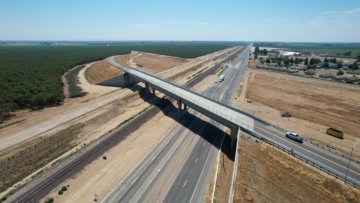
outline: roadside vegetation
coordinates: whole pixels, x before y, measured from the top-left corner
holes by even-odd
[[[189,43],[157,43],[143,42],[141,43],[129,43],[109,45],[78,45],[56,46],[0,46],[0,53],[0,122],[2,122],[11,116],[11,112],[26,108],[35,110],[50,106],[58,105],[62,103],[64,98],[63,91],[63,84],[60,77],[67,71],[74,66],[101,59],[111,55],[128,53],[132,50],[136,50],[180,57],[189,58],[196,57],[222,49],[229,47],[231,45],[227,43],[220,44],[218,43]],[[75,88],[73,92],[76,95],[82,94]]]
[[[80,65],[82,66],[78,66],[73,69],[72,69],[67,73],[65,77],[66,77],[67,82],[69,86],[69,96],[70,98],[81,97],[86,95],[86,92],[83,92],[83,91],[79,85],[78,86],[79,82],[78,74],[81,69],[84,68],[84,65]]]
[[[5,151],[0,154],[0,171],[1,169],[0,178],[0,192],[5,190],[17,182],[44,166],[48,163],[61,155],[75,146],[76,143],[73,142],[74,138],[78,135],[84,126],[83,124],[77,124],[65,129],[60,131],[51,136],[47,137],[41,137],[34,140],[28,143],[24,143],[20,146],[14,151]]]

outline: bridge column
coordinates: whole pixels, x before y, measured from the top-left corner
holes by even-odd
[[[187,111],[187,107],[188,108],[186,104],[184,102],[184,109],[182,110]]]
[[[145,83],[145,87],[146,93],[150,93],[150,88],[148,83],[146,81]]]
[[[129,73],[125,72],[123,78],[124,76],[124,85],[126,86],[130,86],[134,84],[135,84],[135,79],[131,77],[131,75]]]
[[[237,126],[232,126],[234,127],[230,127],[231,131],[231,151],[234,151],[236,147],[237,140],[238,130],[239,132],[239,127]]]
[[[179,97],[177,100],[178,108],[178,110],[181,111],[182,109],[182,104],[183,104],[181,99]]]

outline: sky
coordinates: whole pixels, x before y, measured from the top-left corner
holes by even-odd
[[[184,40],[221,41],[271,41],[294,42],[360,42],[360,0],[236,0],[145,0],[27,0],[0,0],[0,40],[78,40],[82,41],[97,40],[106,41],[111,40],[115,41],[130,40]]]

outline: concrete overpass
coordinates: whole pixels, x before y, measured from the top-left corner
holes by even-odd
[[[234,108],[218,102],[193,91],[189,90],[170,81],[168,81],[152,74],[144,71],[132,68],[128,68],[115,61],[115,56],[107,57],[106,61],[115,67],[119,68],[125,73],[124,78],[127,84],[132,84],[136,82],[144,82],[147,90],[150,91],[150,87],[152,87],[153,91],[157,90],[177,100],[178,104],[179,110],[185,110],[189,107],[205,115],[230,128],[231,130],[231,136],[233,141],[232,148],[234,148],[236,142],[238,132],[240,127],[248,131],[253,132],[255,123],[254,119]],[[231,55],[237,55],[241,50],[240,50]]]

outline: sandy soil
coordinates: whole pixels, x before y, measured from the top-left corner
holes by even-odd
[[[105,61],[101,61],[99,62],[91,63],[86,65],[83,69],[79,71],[79,76],[78,74],[80,84],[79,85],[83,90],[92,96],[101,95],[112,92],[112,91],[119,90],[119,88],[117,87],[112,87],[96,85],[92,85],[98,83],[97,81],[102,82],[101,80],[106,80],[107,78],[111,78],[121,73],[121,71],[109,65]],[[99,75],[94,75],[97,74]]]
[[[329,82],[289,76],[282,74],[250,71],[247,75],[239,102],[240,108],[265,120],[273,124],[285,129],[297,132],[307,138],[313,139],[326,144],[334,146],[344,152],[350,153],[351,147],[355,140],[360,134],[360,115],[360,89],[356,87],[352,86]],[[345,139],[341,140],[333,137],[326,134],[326,130],[329,126],[337,128],[345,132]],[[294,117],[288,118],[283,118],[280,114],[284,111],[288,112]],[[360,155],[360,149],[355,149],[355,153]],[[251,103],[247,102],[246,99],[251,99]]]
[[[302,163],[298,160],[266,144],[254,141],[256,140],[249,135],[241,134],[238,151],[239,155],[238,173],[236,180],[234,202],[317,202],[357,202],[360,198],[360,191],[345,185],[340,181],[320,171]]]
[[[57,189],[50,193],[48,197],[54,197],[55,202],[92,202],[95,194],[97,194],[99,198],[103,198],[111,188],[114,185],[123,177],[135,166],[137,162],[140,162],[144,154],[153,148],[166,134],[168,127],[172,125],[175,121],[165,116],[160,112],[140,128],[132,133],[123,141],[111,149],[105,154],[107,158],[105,161],[101,157],[90,164],[80,173],[73,178],[64,182],[63,185],[70,185],[69,189],[63,195],[59,196],[57,193]],[[163,125],[155,125],[160,122]]]

